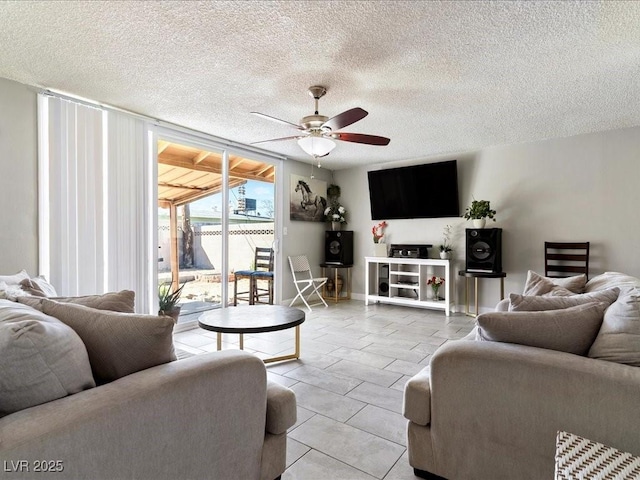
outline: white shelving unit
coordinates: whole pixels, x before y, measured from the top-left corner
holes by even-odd
[[[398,258],[378,257],[365,257],[366,264],[365,273],[365,305],[375,302],[444,310],[446,317],[450,315],[452,300],[451,291],[450,260],[432,259]],[[427,284],[428,279],[435,275],[443,277],[446,283],[439,288],[439,296],[445,298],[442,300],[433,298],[432,288]],[[380,288],[385,282],[388,288]]]

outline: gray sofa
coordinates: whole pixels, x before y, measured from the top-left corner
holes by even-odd
[[[443,477],[451,480],[550,479],[554,477],[555,438],[558,431],[567,431],[636,455],[640,454],[640,322],[640,295],[637,289],[640,281],[632,280],[620,284],[625,292],[604,312],[604,320],[588,353],[578,354],[502,341],[478,341],[472,336],[445,344],[433,355],[430,365],[412,378],[405,387],[404,414],[408,421],[408,446],[409,462],[418,476],[425,478]],[[592,291],[611,287],[624,276],[617,274],[592,283]],[[609,336],[628,345],[607,351],[603,346]],[[554,312],[526,312],[532,316],[543,320]],[[620,319],[621,309],[626,309],[625,325]],[[602,304],[589,306],[571,308],[602,308]],[[480,315],[478,330],[485,324]],[[513,312],[497,313],[509,317]],[[604,360],[612,352],[613,357]]]
[[[79,392],[6,414],[0,420],[0,457],[3,462],[0,478],[129,479],[238,479],[273,480],[285,471],[286,431],[296,422],[296,403],[293,391],[266,380],[265,364],[254,355],[240,351],[223,351],[167,362],[129,374],[95,387],[85,386]],[[2,305],[0,324],[10,323],[17,313],[24,316],[24,306],[10,307],[5,299]],[[11,330],[20,332],[35,325],[32,320],[19,320],[24,324]],[[6,406],[8,396],[0,391],[0,403]],[[5,362],[0,375],[7,374]],[[56,323],[43,317],[42,322]],[[1,348],[11,348],[4,342]]]

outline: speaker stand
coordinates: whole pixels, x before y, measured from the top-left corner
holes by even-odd
[[[480,292],[479,287],[479,279],[484,278],[500,278],[500,300],[504,299],[504,279],[506,276],[506,272],[472,272],[464,270],[459,271],[459,276],[465,276],[465,315],[476,318],[479,312],[479,296]],[[469,292],[470,288],[469,282],[472,277],[474,280],[474,294],[475,310],[470,312]]]
[[[320,266],[322,270],[321,276],[330,278],[331,270],[333,268],[334,278],[333,277],[334,284],[333,294],[329,296],[325,288],[326,284],[323,287],[322,296],[327,300],[333,300],[335,304],[342,300],[351,300],[351,272],[353,265],[343,265],[322,263]],[[346,269],[346,283],[343,278],[342,290],[339,292],[338,285],[338,271],[341,269]]]

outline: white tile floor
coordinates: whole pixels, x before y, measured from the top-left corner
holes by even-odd
[[[267,365],[269,378],[290,388],[296,393],[298,408],[298,422],[288,431],[287,468],[282,480],[310,480],[323,479],[342,480],[375,479],[394,480],[417,479],[408,463],[406,449],[406,421],[401,414],[404,382],[429,363],[431,354],[445,342],[465,336],[473,327],[473,320],[459,313],[447,318],[443,312],[385,305],[365,306],[363,302],[354,300],[324,307],[315,307],[302,325],[301,360]],[[245,349],[263,357],[286,354],[293,352],[293,330],[245,336]],[[176,347],[195,354],[216,350],[216,334],[195,328],[175,335]],[[239,348],[237,335],[224,335],[222,348]]]

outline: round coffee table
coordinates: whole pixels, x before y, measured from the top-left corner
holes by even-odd
[[[283,330],[295,327],[295,350],[293,354],[264,359],[265,363],[296,359],[300,358],[300,326],[305,320],[305,312],[297,308],[278,305],[251,305],[226,308],[208,311],[199,316],[198,323],[201,328],[211,331],[217,332],[217,350],[222,350],[222,333],[238,333],[240,340],[240,350],[244,348],[243,334],[248,333],[262,333]]]

